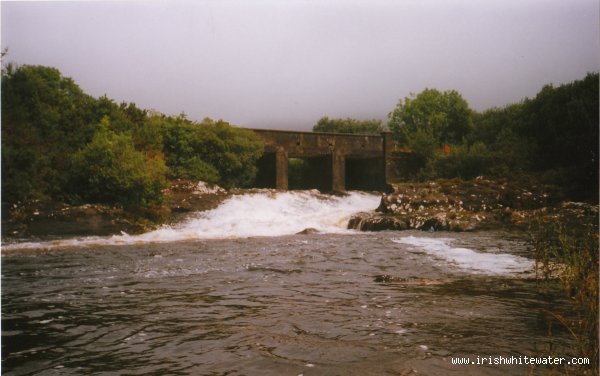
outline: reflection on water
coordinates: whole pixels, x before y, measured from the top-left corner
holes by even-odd
[[[502,269],[492,264],[507,261],[531,265],[524,242],[493,233],[443,235],[407,232],[368,234],[325,234],[215,240],[4,252],[2,262],[2,372],[8,375],[134,374],[257,375],[401,375],[528,374],[527,366],[454,366],[449,363],[452,356],[477,355],[568,355],[573,344],[566,331],[554,325],[552,338],[547,336],[549,319],[540,308],[560,309],[561,303],[539,295],[530,272],[517,268]],[[442,253],[442,248],[469,250],[471,259],[482,256],[476,269]]]

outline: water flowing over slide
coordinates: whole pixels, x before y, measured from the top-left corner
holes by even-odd
[[[189,240],[291,235],[309,228],[325,233],[340,233],[353,232],[346,229],[348,220],[353,213],[372,210],[377,207],[380,197],[376,194],[360,192],[351,192],[344,196],[322,195],[317,190],[280,192],[265,190],[264,192],[235,195],[226,200],[217,208],[209,211],[196,213],[181,223],[163,226],[153,231],[139,235],[124,234],[107,237],[91,237],[59,240],[46,242],[26,242],[5,245],[5,250],[32,248],[47,248],[120,244],[135,244]]]
[[[124,234],[106,237],[90,237],[65,239],[43,242],[25,242],[6,245],[4,250],[43,248],[48,249],[64,247],[85,247],[103,245],[119,245],[187,241],[206,239],[227,239],[292,235],[309,228],[317,233],[343,234],[357,232],[346,228],[350,216],[356,212],[373,210],[379,203],[380,197],[374,193],[351,192],[343,196],[324,195],[315,190],[279,192],[270,190],[260,192],[234,195],[213,210],[195,213],[180,223],[172,225],[166,225],[152,231],[138,235]],[[498,254],[476,252],[470,249],[451,246],[452,238],[411,237],[391,237],[392,242],[411,246],[423,250],[430,255],[476,273],[499,274],[521,273],[533,270],[533,262],[529,259],[504,253]]]

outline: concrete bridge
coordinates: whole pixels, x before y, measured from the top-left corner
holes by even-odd
[[[389,182],[396,180],[395,171],[391,156],[393,149],[393,143],[390,132],[385,132],[378,135],[365,135],[287,131],[277,130],[252,129],[265,142],[265,153],[258,163],[257,186],[265,188],[274,188],[282,190],[316,188],[322,191],[340,192],[351,189],[370,190],[385,190]],[[289,161],[292,157],[303,160],[304,171],[303,180],[299,186],[290,186],[288,175]]]

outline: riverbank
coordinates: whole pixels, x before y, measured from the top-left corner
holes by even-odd
[[[162,224],[174,223],[182,219],[187,213],[214,209],[231,194],[219,186],[179,179],[172,182],[164,192],[165,197],[163,205],[145,209],[127,210],[121,207],[98,204],[71,205],[54,201],[35,200],[28,202],[15,204],[11,206],[3,205],[2,228],[2,239],[33,238],[49,238],[75,236],[103,236],[123,233],[138,234],[149,231]]]
[[[599,206],[593,204],[568,201],[563,193],[558,187],[540,184],[530,181],[513,182],[506,180],[491,180],[480,177],[470,181],[463,181],[458,179],[440,180],[418,183],[406,183],[394,185],[391,193],[382,195],[381,203],[375,212],[364,212],[355,214],[349,221],[348,228],[366,231],[401,230],[448,231],[456,232],[503,229],[510,230],[527,230],[534,219],[542,217],[555,217],[563,221],[575,221],[579,218],[597,215]]]
[[[470,182],[457,179],[395,184],[391,193],[383,194],[378,209],[356,213],[349,219],[348,228],[366,231],[401,230],[448,231],[458,232],[484,230],[527,230],[534,219],[545,218],[556,218],[558,222],[575,222],[598,214],[597,205],[567,201],[560,188],[527,181],[513,182],[505,180],[489,180],[481,177]],[[123,233],[138,234],[149,231],[163,224],[178,223],[190,213],[214,209],[228,197],[239,191],[227,191],[217,186],[186,180],[174,180],[164,192],[165,199],[163,205],[148,209],[126,210],[120,207],[97,204],[69,205],[53,201],[33,201],[3,207],[2,239],[56,238],[74,236],[103,236]]]

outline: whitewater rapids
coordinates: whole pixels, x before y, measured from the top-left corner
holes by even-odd
[[[234,195],[225,201],[218,207],[209,211],[196,213],[182,222],[174,225],[165,225],[153,231],[138,235],[123,234],[107,237],[92,237],[65,239],[43,242],[26,242],[3,245],[5,250],[103,245],[135,244],[212,239],[243,238],[247,237],[292,235],[308,228],[314,229],[321,233],[350,233],[354,231],[346,229],[350,216],[357,212],[374,210],[380,202],[380,196],[372,193],[358,192],[351,192],[343,196],[324,195],[315,190],[278,192],[269,190],[260,192]]]
[[[521,375],[532,371],[524,366],[503,367],[459,366],[450,363],[450,357],[477,356],[481,354],[521,355],[558,353],[570,357],[576,345],[569,332],[553,329],[551,337],[546,336],[554,318],[539,312],[569,313],[563,300],[548,298],[564,292],[539,293],[530,247],[522,235],[491,231],[454,233],[414,231],[359,232],[345,229],[349,218],[354,212],[375,210],[379,202],[379,195],[356,192],[343,196],[323,195],[315,191],[276,192],[267,190],[231,196],[214,210],[194,213],[179,223],[139,235],[68,239],[40,243],[28,242],[2,246],[2,370],[9,375],[98,374],[212,374],[283,375],[316,374],[373,375],[423,374],[430,375]],[[307,228],[314,228],[320,233],[296,234]]]

